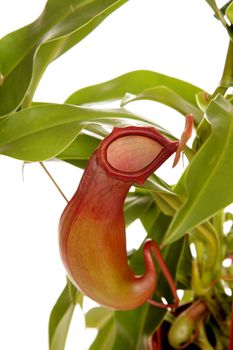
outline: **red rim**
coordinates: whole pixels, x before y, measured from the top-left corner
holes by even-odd
[[[155,128],[151,127],[146,127],[128,126],[130,127],[118,128],[114,128],[111,134],[106,138],[102,142],[97,152],[97,156],[99,164],[104,168],[109,175],[115,178],[122,180],[131,182],[135,182],[139,184],[143,184],[149,175],[153,173],[162,164],[175,152],[178,146],[178,141],[172,141],[167,138],[158,132]],[[153,161],[148,165],[144,168],[132,173],[121,171],[111,166],[107,160],[107,150],[110,144],[117,139],[128,135],[139,136],[144,136],[152,139],[159,143],[163,147],[161,151]]]

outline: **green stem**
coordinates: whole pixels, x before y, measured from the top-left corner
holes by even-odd
[[[212,95],[212,99],[219,93],[221,93],[223,95],[224,95],[229,87],[233,85],[233,43],[230,39],[229,43],[225,64],[221,80],[220,81],[219,85],[216,89]]]
[[[233,42],[230,40],[229,42],[227,54],[224,68],[222,78],[220,82],[220,85],[227,88],[232,85],[233,81]]]
[[[228,29],[228,26],[226,22],[223,14],[219,8],[218,8],[215,0],[206,0],[206,1],[213,10],[217,19],[219,19],[225,28]]]
[[[194,229],[191,232],[192,237],[199,240],[204,243],[205,249],[205,250],[203,258],[203,266],[206,270],[211,271],[211,275],[213,273],[212,269],[217,266],[219,249],[218,250],[219,245],[219,241],[218,236],[213,226],[209,223],[206,223],[199,225]]]

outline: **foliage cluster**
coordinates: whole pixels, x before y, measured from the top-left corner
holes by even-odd
[[[165,311],[146,304],[132,311],[114,311],[100,307],[90,310],[85,316],[87,327],[98,328],[98,334],[90,350],[121,349],[135,350],[146,349],[151,335],[153,349],[173,349],[185,344],[188,349],[227,350],[229,340],[231,315],[232,273],[232,268],[222,262],[233,258],[233,226],[225,233],[225,223],[233,221],[233,215],[224,209],[233,202],[233,189],[231,185],[233,173],[232,147],[233,143],[233,97],[229,88],[233,86],[233,4],[230,0],[223,8],[219,8],[214,0],[206,0],[218,20],[225,28],[229,37],[229,46],[222,78],[219,85],[211,95],[190,83],[152,71],[133,71],[108,81],[76,91],[62,104],[45,103],[34,101],[33,96],[40,80],[49,64],[83,39],[114,11],[128,0],[48,0],[45,9],[35,22],[5,36],[0,42],[0,153],[26,162],[41,162],[55,158],[72,164],[77,167],[84,168],[91,154],[113,126],[138,125],[153,125],[171,139],[176,139],[171,133],[143,117],[131,113],[125,106],[135,100],[152,100],[173,108],[184,116],[190,113],[194,114],[196,134],[192,147],[186,147],[185,152],[189,164],[176,184],[171,186],[154,174],[142,187],[136,187],[135,192],[129,193],[125,205],[126,226],[139,218],[149,237],[163,245],[162,253],[179,289],[184,290],[180,308],[175,312]],[[51,313],[49,325],[49,350],[63,350],[74,308],[77,304],[82,305],[83,295],[68,281]],[[129,254],[129,263],[137,274],[143,272],[142,248]],[[169,300],[170,292],[163,276],[159,273],[157,289],[153,297],[156,301],[159,295]],[[201,300],[208,306],[205,315],[193,315],[192,306]],[[92,106],[119,100],[119,108],[111,110]],[[167,333],[172,323],[173,331],[168,343]],[[195,320],[189,328],[182,330],[191,318]],[[196,256],[191,255],[190,244],[195,246]],[[180,310],[186,310],[186,314],[179,317]],[[163,335],[162,345],[158,334]]]

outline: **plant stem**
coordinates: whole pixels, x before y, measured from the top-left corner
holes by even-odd
[[[216,89],[212,95],[212,100],[218,93],[222,93],[220,94],[224,95],[229,87],[233,85],[233,42],[230,40],[229,42],[227,54],[224,68],[221,80],[220,81],[219,85]]]
[[[202,320],[200,325],[198,337],[196,342],[201,349],[202,350],[214,350],[214,349],[209,342],[209,341],[206,334],[205,328],[203,322]]]
[[[54,179],[47,169],[43,163],[44,162],[39,162],[39,163],[43,169],[49,177],[59,192],[68,204],[68,202],[69,202],[67,198],[63,192]]]
[[[216,1],[214,0],[206,0],[206,1],[213,10],[217,19],[219,19],[225,28],[228,29],[228,27],[222,12],[221,11],[217,6]]]
[[[225,64],[221,81],[220,82],[220,86],[228,88],[233,82],[233,42],[230,40],[229,42],[227,54]]]

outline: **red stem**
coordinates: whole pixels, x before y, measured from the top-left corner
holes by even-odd
[[[161,329],[161,325],[149,338],[147,345],[147,350],[162,350],[162,340]]]
[[[152,248],[154,252],[159,265],[169,285],[174,299],[174,303],[170,304],[166,304],[157,302],[153,300],[148,300],[148,303],[161,308],[174,308],[178,307],[179,303],[179,299],[177,295],[177,293],[176,286],[168,268],[163,258],[159,249],[159,248],[155,242],[151,240],[146,242],[144,247],[144,251],[149,250],[149,254]]]

